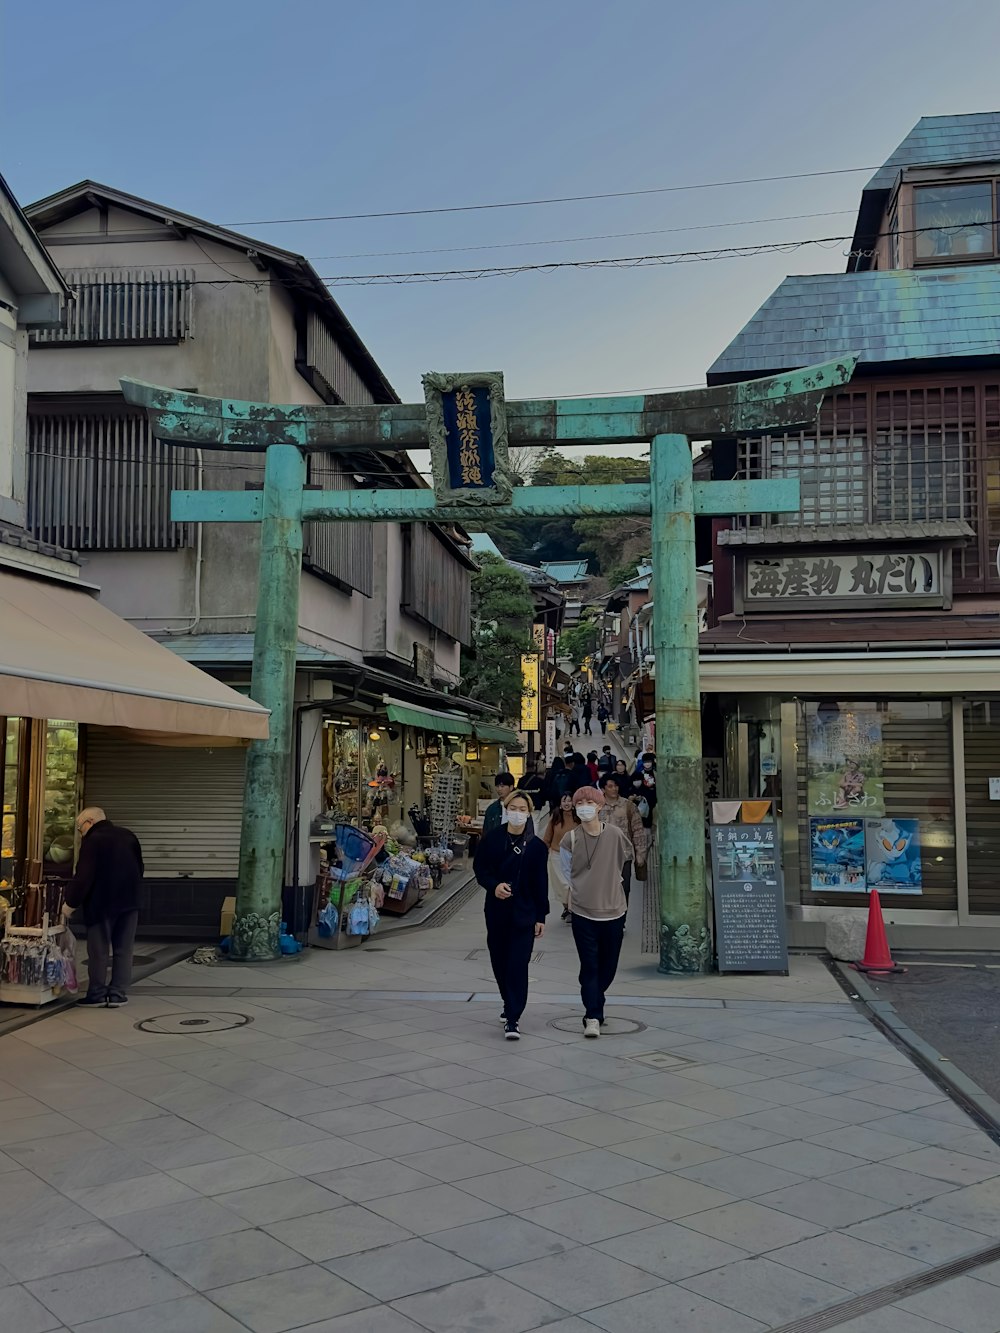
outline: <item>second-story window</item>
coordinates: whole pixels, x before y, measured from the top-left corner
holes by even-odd
[[[913,225],[915,232],[915,254],[918,261],[957,259],[980,259],[995,255],[995,235],[993,203],[995,182],[987,180],[914,187]]]

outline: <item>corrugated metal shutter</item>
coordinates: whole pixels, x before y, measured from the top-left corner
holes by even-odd
[[[245,754],[241,748],[201,749],[176,749],[132,743],[103,728],[88,727],[86,739],[85,802],[103,807],[111,820],[132,829],[142,844],[147,878],[190,876],[200,879],[235,878],[238,868]]]
[[[971,914],[1000,913],[1000,803],[989,799],[989,778],[1000,776],[1000,703],[993,701],[966,703],[964,712],[965,788],[967,819],[969,893],[969,909]]]
[[[951,717],[950,701],[882,701],[875,703],[852,701],[855,707],[877,710],[882,718],[883,764],[886,816],[920,820],[922,895],[892,894],[888,888],[880,888],[880,899],[897,908],[956,910],[957,904]],[[797,732],[798,770],[798,809],[803,891],[802,903],[827,906],[867,906],[867,893],[813,892],[809,886],[810,829],[807,808],[807,748],[804,712],[800,705]]]

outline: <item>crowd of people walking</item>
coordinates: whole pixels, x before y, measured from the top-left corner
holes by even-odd
[[[607,745],[583,754],[567,740],[562,754],[547,765],[543,757],[516,782],[510,772],[496,774],[497,797],[486,813],[483,835],[474,859],[475,875],[485,894],[487,945],[502,1004],[501,1020],[508,1040],[517,1040],[528,993],[528,969],[535,941],[543,935],[552,899],[559,905],[562,921],[570,925],[579,957],[584,1036],[598,1038],[604,1021],[606,996],[617,969],[624,934],[632,879],[644,880],[651,843],[656,796],[655,754],[638,750],[632,768]]]

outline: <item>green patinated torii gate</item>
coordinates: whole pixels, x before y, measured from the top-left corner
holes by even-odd
[[[251,696],[271,712],[270,739],[253,742],[248,754],[236,912],[230,957],[249,962],[277,958],[291,753],[303,523],[319,521],[467,522],[474,516],[652,515],[653,617],[659,851],[660,971],[699,972],[709,964],[705,862],[694,516],[787,512],[800,507],[797,480],[694,482],[690,441],[782,430],[815,422],[825,394],[850,380],[857,358],[845,358],[772,378],[685,392],[616,397],[503,402],[502,377],[496,373],[424,377],[428,403],[382,406],[283,406],[198,396],[126,379],[121,381],[126,400],[147,410],[154,437],[179,444],[266,455],[262,492],[174,492],[171,517],[182,522],[260,522],[262,532]],[[511,487],[504,466],[509,446],[651,444],[651,484],[574,487]],[[368,490],[321,492],[305,490],[307,452],[399,451],[431,447],[434,491]],[[456,393],[476,410],[468,385],[489,397],[484,410],[492,413],[490,467],[497,463],[491,487],[456,489],[457,449],[463,447],[462,420],[453,418]],[[446,457],[442,396],[450,397],[456,454]]]

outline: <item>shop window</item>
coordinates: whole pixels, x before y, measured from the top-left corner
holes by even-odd
[[[26,854],[27,827],[25,802],[26,770],[25,724],[21,718],[6,718],[5,723],[5,746],[2,776],[2,844],[0,848],[0,893],[17,883]]]
[[[798,729],[798,797],[802,903],[819,906],[865,906],[870,886],[895,908],[956,910],[957,900],[950,702],[946,700],[852,701],[827,699],[801,704]]]

